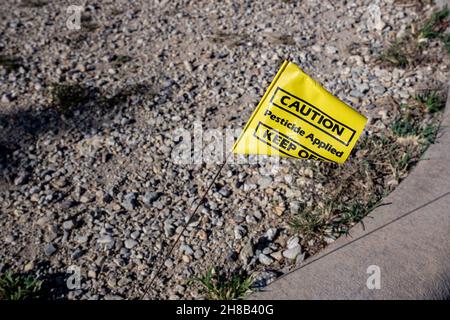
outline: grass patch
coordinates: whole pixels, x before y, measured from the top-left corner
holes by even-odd
[[[380,54],[379,58],[381,61],[385,61],[390,63],[395,66],[402,68],[406,68],[408,64],[408,60],[406,52],[405,52],[401,42],[397,40],[397,41],[389,46],[385,51]]]
[[[320,210],[320,209],[316,210],[306,209],[308,210],[303,209],[300,213],[293,217],[289,223],[290,228],[296,233],[300,234],[307,240],[311,239],[322,233],[326,221],[324,221],[324,216]]]
[[[439,125],[434,123],[430,123],[432,124],[427,124],[423,129],[421,133],[421,138],[423,141],[425,147],[427,147],[435,142],[439,128]]]
[[[439,39],[443,44],[449,56],[450,54],[450,33],[445,33],[450,24],[449,18],[450,11],[446,5],[443,9],[436,11],[427,19],[422,27],[419,31],[419,43],[423,39]]]
[[[437,119],[433,117],[426,121],[416,114],[417,110],[416,111],[413,106],[404,114],[402,114],[389,126],[395,136],[402,138],[409,139],[416,142],[419,152],[423,152],[427,149],[429,145],[435,142],[439,126]],[[430,99],[426,94],[424,99],[423,95],[415,98],[425,107],[425,110],[433,116],[444,108],[444,105],[437,105],[433,102],[426,103]],[[404,156],[398,163],[399,166],[405,165],[413,156],[407,152]],[[434,100],[434,98],[430,100]]]
[[[358,201],[342,204],[338,208],[340,215],[340,224],[344,226],[344,228],[340,228],[339,231],[348,235],[349,227],[357,223],[362,222],[362,219],[369,213],[378,206],[379,200],[372,199],[367,202]]]
[[[443,110],[445,106],[445,101],[437,91],[431,90],[427,90],[415,96],[416,101],[424,105],[429,113],[435,113]]]
[[[359,200],[340,203],[336,200],[328,200],[325,205],[312,208],[303,208],[292,218],[288,224],[292,231],[301,236],[304,243],[314,240],[320,240],[327,231],[331,231],[336,236],[347,234],[352,226],[359,222],[378,205],[379,201],[374,198],[366,202]]]
[[[4,274],[0,275],[0,300],[21,300],[34,299],[39,297],[41,290],[42,285],[42,281],[39,280],[32,276],[28,276],[14,273],[10,270],[7,270]]]
[[[378,58],[381,62],[385,62],[393,66],[401,68],[418,65],[425,59],[438,63],[435,57],[426,57],[423,53],[426,48],[427,40],[430,39],[438,39],[442,41],[444,47],[450,56],[450,34],[445,32],[450,24],[448,19],[450,11],[446,5],[443,9],[433,12],[431,16],[423,22],[416,32],[414,26],[408,26],[406,34],[392,43],[383,51],[379,54]]]
[[[434,12],[425,22],[419,31],[419,38],[431,39],[435,39],[439,38],[440,39],[444,34],[449,25],[448,17],[450,12],[447,6],[442,9]]]
[[[392,123],[390,126],[391,129],[394,134],[400,137],[415,136],[418,134],[418,129],[411,119],[409,118],[400,118]]]
[[[229,276],[222,273],[217,273],[216,268],[210,268],[205,274],[199,277],[195,277],[189,281],[189,284],[196,284],[200,285],[200,292],[207,300],[231,300],[240,299],[252,291],[251,286],[254,280],[250,277],[239,274],[233,274]]]
[[[22,65],[21,61],[20,59],[13,56],[5,55],[0,55],[0,66],[2,66],[7,72],[11,72],[16,70],[20,68]]]
[[[442,42],[443,40],[444,47],[446,50],[449,56],[450,56],[450,33],[448,34],[446,34],[441,37]]]
[[[312,255],[327,245],[325,239],[329,237],[335,238],[348,233],[352,226],[362,221],[364,217],[380,204],[383,198],[393,190],[407,175],[410,170],[421,158],[423,153],[429,145],[435,142],[439,127],[438,120],[443,106],[437,103],[437,94],[432,91],[425,91],[417,101],[411,100],[411,104],[407,105],[393,104],[393,115],[394,121],[386,128],[369,136],[361,137],[348,159],[345,163],[340,165],[320,162],[292,163],[292,171],[298,170],[297,166],[306,166],[312,169],[315,183],[322,185],[321,190],[323,190],[309,207],[301,207],[298,212],[292,215],[288,224],[292,232],[299,235],[301,239],[301,244],[307,254]]]

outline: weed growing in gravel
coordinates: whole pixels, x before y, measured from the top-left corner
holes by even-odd
[[[405,68],[408,64],[408,61],[407,56],[402,45],[399,41],[396,41],[396,42],[390,45],[387,50],[381,53],[379,57],[380,60],[389,62],[392,64],[401,68]]]
[[[409,137],[418,142],[422,148],[422,152],[431,144],[435,142],[439,126],[437,122],[437,119],[433,118],[428,122],[424,122],[418,114],[417,115],[418,110],[414,110],[414,106],[408,106],[405,113],[398,118],[389,126],[393,134],[398,137]],[[429,114],[433,116],[444,109],[445,103],[438,93],[435,91],[428,90],[423,93],[416,95],[415,99],[420,103]],[[399,163],[405,162],[404,160]],[[418,111],[423,113],[424,111]]]
[[[441,40],[443,41],[444,45],[445,48],[449,56],[450,56],[450,33],[447,34],[443,36],[442,36]]]
[[[420,27],[418,32],[414,32],[414,28],[412,27],[407,30],[409,30],[403,37],[396,39],[394,43],[390,44],[387,49],[382,52],[378,57],[380,61],[387,62],[399,68],[406,68],[407,66],[420,64],[425,59],[433,59],[433,57],[425,57],[423,52],[426,47],[427,39],[440,39],[450,56],[450,34],[445,32],[449,25],[450,24],[448,19],[449,11],[447,6],[442,9],[433,13]]]
[[[440,39],[444,36],[444,32],[445,32],[449,25],[448,17],[449,15],[449,10],[447,6],[442,9],[434,12],[428,20],[427,19],[419,32],[419,39],[423,38],[428,39]]]
[[[319,206],[315,208],[302,209],[298,214],[293,217],[289,223],[291,229],[302,237],[303,241],[307,242],[313,239],[318,241],[328,230],[337,235],[344,234],[348,234],[350,227],[359,222],[378,205],[379,200],[373,198],[366,202],[359,200],[340,203],[336,201],[328,201],[323,207]]]
[[[400,137],[412,136],[416,136],[418,134],[418,130],[417,128],[410,118],[400,118],[392,123],[390,127],[394,134]]]
[[[89,99],[89,90],[83,86],[79,84],[63,83],[65,84],[56,84],[52,86],[50,92],[53,104],[59,111],[66,114],[71,112],[75,108],[88,101]]]
[[[428,112],[433,113],[443,110],[445,106],[445,101],[440,95],[437,91],[432,90],[428,90],[423,93],[416,95],[415,99],[420,103],[422,103],[426,108]]]
[[[325,223],[324,218],[320,211],[316,210],[306,209],[301,212],[292,218],[289,224],[290,228],[296,233],[300,234],[307,240],[311,239],[315,237],[319,234],[322,234]]]
[[[42,282],[34,277],[32,276],[27,276],[13,273],[10,269],[2,275],[0,275],[0,300],[22,300],[29,299],[38,298],[41,290]]]
[[[347,227],[359,222],[371,211],[371,206],[368,206],[368,204],[358,201],[354,202],[347,204],[342,204],[338,210],[341,212],[340,216],[341,222]],[[348,228],[345,228],[345,233],[348,233]]]
[[[450,56],[450,33],[445,33],[450,24],[449,18],[450,11],[446,5],[444,8],[433,13],[430,18],[426,21],[420,30],[419,37],[419,43],[423,39],[439,39],[443,43],[446,50]]]
[[[199,277],[195,277],[189,281],[189,284],[193,284],[198,283],[201,287],[200,292],[206,299],[213,300],[231,300],[243,298],[247,294],[251,292],[251,286],[253,282],[252,277],[237,274],[233,274],[230,276],[223,274],[217,273],[215,268],[210,268],[206,273],[206,274]]]
[[[423,142],[425,148],[427,148],[429,145],[434,143],[436,139],[437,134],[440,126],[434,123],[430,123],[432,124],[427,124],[423,129],[421,133],[421,138]]]
[[[326,194],[321,195],[321,200],[307,208],[302,208],[291,219],[289,225],[292,231],[301,237],[301,244],[309,254],[313,254],[325,246],[325,236],[331,236],[335,238],[348,233],[351,227],[362,220],[366,215],[379,205],[380,201],[404,179],[409,171],[420,159],[423,152],[435,139],[438,130],[437,117],[430,113],[431,118],[424,121],[426,110],[415,105],[399,108],[397,118],[383,133],[361,138],[348,160],[342,165],[327,163],[307,163],[314,172],[314,181],[322,184],[323,190],[327,190]]]
[[[11,72],[16,70],[20,68],[22,66],[21,61],[20,59],[12,56],[4,55],[0,55],[0,66],[1,66],[7,70],[7,72]]]

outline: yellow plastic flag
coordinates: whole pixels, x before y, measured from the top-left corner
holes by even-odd
[[[301,70],[298,66],[291,62],[285,61],[278,72],[253,113],[233,148],[233,153],[244,154],[274,155],[304,159],[311,159],[332,162],[342,163],[346,160],[363,130],[367,119],[356,111],[334,96]]]

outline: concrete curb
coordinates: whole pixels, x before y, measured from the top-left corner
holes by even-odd
[[[320,253],[305,261],[303,265],[278,279],[263,290],[251,295],[248,299],[450,299],[450,91],[449,89],[446,108],[436,142],[425,153],[422,160],[402,183],[385,199],[384,204],[376,209],[364,219],[364,229],[360,223],[351,230],[350,236],[340,238]],[[368,266],[377,265],[380,269],[381,289],[368,289],[367,282],[372,273],[367,273]]]

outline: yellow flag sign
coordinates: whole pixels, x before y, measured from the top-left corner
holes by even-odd
[[[293,63],[285,61],[259,103],[233,148],[233,153],[244,154],[254,154],[273,155],[304,159],[311,159],[332,162],[343,163],[348,157],[358,138],[362,132],[367,121],[365,117],[338,99],[322,87]]]

